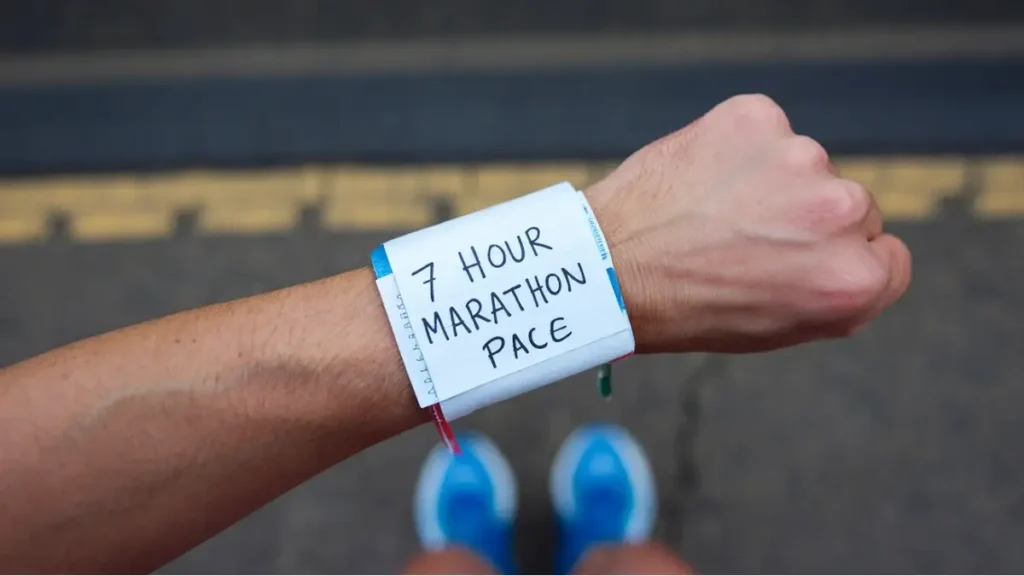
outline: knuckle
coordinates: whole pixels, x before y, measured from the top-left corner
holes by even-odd
[[[788,128],[789,121],[784,111],[773,99],[763,94],[749,94],[735,97],[737,109],[741,115],[755,123],[771,128]]]
[[[780,130],[788,130],[790,125],[787,116],[780,106],[769,96],[762,94],[744,94],[731,97],[719,106],[739,122],[751,126]]]
[[[864,219],[868,214],[872,205],[871,195],[864,186],[857,182],[848,180],[838,180],[841,186],[844,203],[840,213],[844,220],[848,222],[858,222]]]
[[[848,278],[846,291],[851,305],[855,311],[861,311],[872,305],[886,287],[886,274],[879,265],[861,265],[857,271]]]
[[[835,283],[830,291],[835,308],[845,315],[858,314],[871,307],[885,288],[887,281],[886,273],[878,264],[865,259],[858,262],[847,263],[838,273]]]
[[[815,170],[827,168],[829,161],[829,155],[823,146],[812,138],[802,135],[798,135],[789,140],[785,149],[786,160],[790,166],[798,170],[810,169]]]
[[[871,206],[869,194],[863,186],[853,181],[836,179],[831,181],[822,194],[822,200],[826,205],[823,211],[827,213],[831,219],[841,227],[859,222],[865,218]]]

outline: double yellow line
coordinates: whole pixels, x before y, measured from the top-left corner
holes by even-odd
[[[598,180],[616,166],[615,162],[560,161],[556,162],[455,164],[404,166],[312,165],[299,167],[247,170],[190,170],[161,173],[59,176],[0,180],[0,244],[45,241],[56,218],[65,221],[71,240],[86,242],[119,241],[161,238],[172,234],[180,214],[195,214],[197,234],[249,234],[287,231],[295,228],[305,210],[316,209],[323,227],[330,230],[399,230],[425,226],[444,216],[464,214],[565,179],[582,188]],[[944,157],[899,157],[847,158],[836,161],[842,173],[870,187],[890,220],[922,220],[935,215],[944,199],[961,196],[968,200],[978,218],[1024,217],[1024,156]]]

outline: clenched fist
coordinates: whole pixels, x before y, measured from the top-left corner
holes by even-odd
[[[882,231],[882,217],[869,192],[858,183],[838,177],[824,149],[809,137],[794,134],[783,111],[766,96],[750,95],[730,98],[690,125],[639,150],[603,180],[586,191],[611,247],[640,352],[679,351],[746,352],[768,350],[821,338],[849,335],[904,294],[911,277],[911,257],[903,242]]]

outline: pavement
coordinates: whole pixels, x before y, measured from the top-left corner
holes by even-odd
[[[605,403],[594,390],[594,374],[584,374],[472,415],[456,425],[489,433],[507,453],[519,477],[522,496],[516,542],[526,571],[546,572],[554,554],[554,527],[546,492],[547,469],[557,447],[574,426],[593,419],[622,423],[642,441],[653,461],[662,503],[657,535],[702,572],[869,573],[1021,572],[1024,568],[1024,378],[1024,258],[1023,36],[1024,4],[991,1],[870,1],[681,3],[663,0],[624,3],[574,0],[382,2],[294,0],[189,0],[149,5],[123,0],[87,4],[65,0],[13,0],[0,5],[0,211],[0,367],[96,333],[189,308],[258,293],[366,265],[370,250],[384,239],[565,179],[581,187],[603,175],[636,145],[683,124],[725,94],[763,89],[791,111],[796,128],[827,143],[845,174],[867,183],[914,256],[914,281],[905,299],[856,337],[750,356],[692,354],[633,357],[616,366],[614,398]],[[433,428],[423,427],[380,444],[303,484],[162,569],[160,573],[395,573],[418,550],[411,523],[411,491],[421,458],[437,439]]]
[[[593,374],[585,374],[468,417],[457,426],[491,433],[513,461],[523,489],[518,539],[525,567],[542,572],[553,554],[553,524],[546,496],[546,470],[559,443],[576,424],[596,419],[623,423],[639,437],[652,457],[663,502],[658,535],[705,572],[1006,572],[1024,567],[1024,472],[1018,441],[1024,432],[1021,350],[1024,346],[1024,267],[1018,253],[1024,242],[1024,221],[1015,213],[983,213],[968,178],[958,194],[941,187],[891,224],[913,250],[915,279],[907,298],[855,338],[754,356],[672,355],[629,359],[616,369],[616,391],[612,402],[603,402],[594,391]],[[249,295],[365,265],[372,246],[400,232],[401,226],[346,231],[313,224],[280,231],[205,229],[200,211],[191,224],[179,216],[167,235],[114,239],[77,236],[71,219],[45,237],[0,244],[0,270],[12,271],[0,285],[0,366],[80,338],[182,309]],[[163,569],[165,573],[394,572],[417,550],[410,520],[411,489],[420,459],[437,437],[425,427],[383,443],[309,481]],[[949,182],[948,165],[938,162],[913,182]],[[985,181],[1014,186],[1006,168]],[[1002,189],[1014,198],[1023,188]],[[467,192],[455,190],[452,205]],[[948,166],[940,179],[935,166]]]

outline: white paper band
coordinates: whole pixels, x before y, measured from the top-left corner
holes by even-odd
[[[631,353],[635,344],[606,242],[584,195],[565,182],[511,201],[391,240],[375,250],[372,256],[379,291],[419,404],[424,407],[439,403],[449,420]]]

